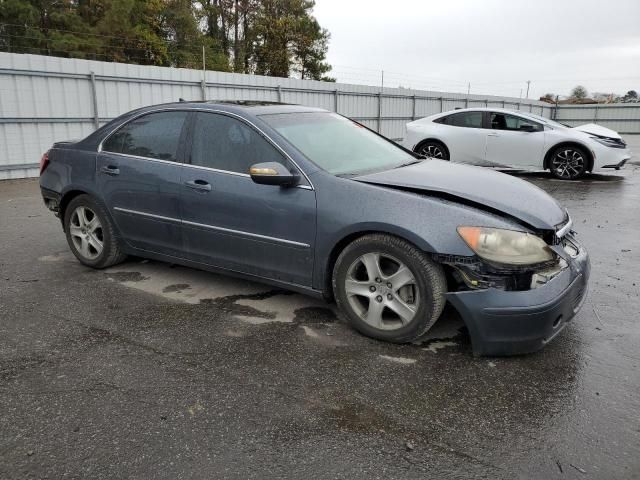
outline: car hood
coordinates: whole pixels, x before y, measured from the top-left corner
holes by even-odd
[[[576,130],[590,134],[600,136],[617,139],[621,139],[620,134],[608,128],[595,124],[591,123],[589,124],[581,125],[573,128],[573,130]]]
[[[552,230],[567,220],[567,213],[554,199],[541,189],[521,179],[481,167],[470,166],[437,160],[425,160],[419,163],[380,172],[353,177],[356,181],[413,191],[424,194],[449,198],[492,211],[498,211],[523,222],[536,229]]]

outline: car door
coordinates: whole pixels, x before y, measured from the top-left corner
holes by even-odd
[[[545,140],[545,134],[543,125],[531,119],[501,112],[490,112],[490,130],[487,136],[487,162],[493,166],[504,166],[518,168],[543,168],[543,151]]]
[[[238,117],[227,114],[201,111],[192,114],[190,120],[189,151],[186,163],[183,167],[181,197],[185,249],[190,259],[231,270],[303,285],[311,285],[316,227],[316,202],[315,193],[302,174],[300,185],[288,188],[254,183],[248,173],[251,165],[263,162],[280,162],[290,170],[297,169],[283,152],[251,125]]]
[[[179,198],[182,185],[180,164],[186,131],[187,111],[163,111],[139,116],[118,129],[103,141],[97,160],[97,175],[99,191],[121,234],[126,242],[138,249],[170,255],[179,255],[182,250],[182,240]]]
[[[451,161],[476,165],[485,165],[485,159],[486,137],[487,131],[483,127],[483,120],[484,112],[480,111],[465,111],[452,114],[442,118],[439,122],[441,125],[443,139],[449,151]]]

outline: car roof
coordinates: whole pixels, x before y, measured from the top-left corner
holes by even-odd
[[[152,111],[156,109],[173,108],[190,108],[202,110],[204,109],[219,110],[240,114],[244,116],[253,116],[284,113],[319,112],[327,112],[327,110],[319,108],[292,104],[259,100],[217,100],[195,101],[182,101],[149,106],[140,110],[145,111]]]
[[[512,114],[521,114],[525,115],[532,112],[509,109],[505,108],[491,107],[471,107],[467,108],[460,108],[448,111],[435,114],[430,117],[437,118],[441,116],[448,115],[454,113],[468,112],[481,111],[485,111],[498,112]]]

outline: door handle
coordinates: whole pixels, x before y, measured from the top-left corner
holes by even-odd
[[[486,135],[488,136],[495,137],[499,137],[499,134],[495,133],[490,133]]]
[[[195,190],[201,191],[204,192],[208,192],[212,190],[211,184],[203,180],[198,179],[190,181],[186,181],[185,184],[186,186]]]
[[[108,175],[115,176],[120,174],[120,170],[117,166],[109,165],[108,166],[104,166],[100,168],[100,172]]]

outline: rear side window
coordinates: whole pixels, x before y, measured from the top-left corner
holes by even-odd
[[[191,164],[226,171],[248,174],[250,168],[253,164],[265,162],[277,162],[286,164],[284,157],[263,137],[255,130],[248,125],[241,121],[226,115],[210,113],[199,112],[195,114],[196,120],[193,135],[191,155]]]
[[[453,126],[471,128],[482,128],[483,117],[483,113],[478,111],[479,112],[463,112],[452,114],[444,118],[440,123],[442,123]]]
[[[171,161],[177,161],[177,152],[183,127],[187,116],[187,112],[160,112],[142,116],[126,124],[107,139],[103,146],[103,151]]]

